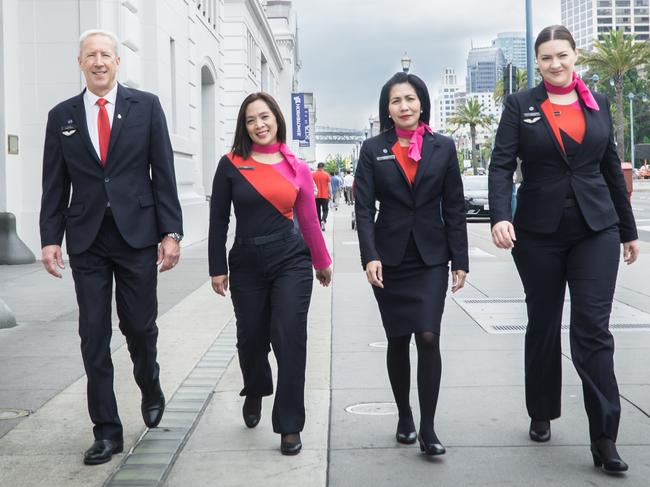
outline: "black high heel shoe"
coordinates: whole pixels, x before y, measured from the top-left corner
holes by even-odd
[[[292,433],[288,434],[281,434],[281,453],[284,455],[297,455],[301,451],[302,445],[301,440],[300,433]]]
[[[427,455],[432,456],[441,455],[446,453],[445,447],[441,444],[436,435],[435,432],[432,432],[432,438],[425,441],[422,435],[422,431],[418,436],[419,443],[421,452],[425,453]]]
[[[551,439],[550,421],[546,420],[537,420],[531,419],[529,431],[529,435],[532,440],[538,442],[547,442]]]
[[[604,437],[597,440],[591,444],[591,451],[595,468],[596,467],[600,467],[607,473],[621,473],[627,471],[629,467],[620,457],[617,451],[614,441]]]
[[[412,416],[404,418],[399,418],[396,432],[395,436],[398,443],[405,444],[411,444],[415,443],[417,439],[417,435],[414,424]]]
[[[245,423],[248,428],[253,428],[260,422],[261,416],[262,396],[246,396],[242,410],[243,419]]]

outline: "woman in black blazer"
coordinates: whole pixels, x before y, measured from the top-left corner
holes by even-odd
[[[451,139],[432,132],[428,125],[430,113],[430,101],[426,85],[418,76],[397,73],[382,88],[379,104],[381,134],[363,142],[355,177],[355,208],[362,263],[377,300],[388,341],[387,368],[399,415],[396,437],[398,442],[407,444],[416,442],[416,431],[409,403],[410,377],[409,349],[411,334],[415,334],[418,356],[417,378],[420,407],[420,449],[428,455],[438,455],[446,453],[434,430],[434,418],[441,378],[441,361],[439,344],[440,324],[448,285],[450,260],[453,275],[452,292],[463,287],[468,266],[468,250],[463,191],[455,147]],[[379,214],[375,222],[376,200],[380,203]]]
[[[493,241],[497,247],[511,250],[525,290],[528,316],[525,345],[526,401],[531,422],[529,432],[532,440],[542,442],[550,440],[550,420],[560,417],[561,367],[562,362],[560,332],[565,289],[568,282],[571,299],[570,339],[572,360],[582,381],[594,464],[609,472],[625,471],[628,467],[618,454],[615,446],[620,416],[620,401],[613,366],[614,340],[608,329],[622,242],[625,262],[634,263],[639,251],[635,223],[614,141],[609,103],[604,95],[590,92],[573,70],[577,57],[574,39],[564,26],[550,26],[540,33],[535,44],[536,60],[544,81],[536,88],[508,96],[498,129],[489,172],[489,194]],[[522,161],[523,181],[519,189],[516,214],[511,224],[511,192],[518,156]]]

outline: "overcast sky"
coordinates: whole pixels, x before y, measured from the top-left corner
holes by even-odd
[[[413,60],[411,71],[424,79],[434,97],[445,67],[455,67],[459,77],[459,83],[464,85],[467,54],[471,46],[488,46],[500,31],[525,31],[525,0],[292,0],[298,15],[300,57],[303,63],[299,75],[301,91],[313,91],[316,99],[318,125],[355,128],[367,127],[370,114],[376,114],[380,88],[391,75],[401,69],[400,60],[405,50]],[[533,0],[533,28],[536,35],[544,26],[560,23],[560,0]]]

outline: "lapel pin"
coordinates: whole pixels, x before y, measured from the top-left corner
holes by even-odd
[[[531,105],[529,108],[530,111],[533,111],[534,109],[533,105],[532,107]]]
[[[72,124],[73,123],[73,119],[72,121],[71,119],[67,121],[68,124]]]
[[[118,119],[121,119],[122,118],[121,114],[118,113],[117,116]]]
[[[385,154],[389,152],[388,151],[385,147],[383,150],[384,155]]]

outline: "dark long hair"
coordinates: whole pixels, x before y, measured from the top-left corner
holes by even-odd
[[[538,35],[534,45],[535,55],[537,55],[539,46],[544,43],[553,40],[565,40],[569,42],[573,50],[576,51],[576,43],[570,31],[564,25],[552,25],[543,29]]]
[[[420,101],[422,111],[419,120],[429,125],[431,106],[430,97],[426,85],[422,79],[415,75],[402,72],[398,72],[389,79],[383,86],[380,94],[379,105],[380,131],[384,131],[394,127],[394,122],[389,116],[389,104],[390,90],[394,85],[404,83],[409,83],[414,89]]]
[[[260,99],[265,102],[275,117],[277,122],[277,141],[281,143],[286,143],[286,124],[280,108],[276,100],[270,94],[263,92],[257,92],[249,95],[243,101],[238,114],[235,133],[232,148],[233,153],[246,159],[250,156],[253,143],[248,133],[246,126],[246,110],[249,104]]]

